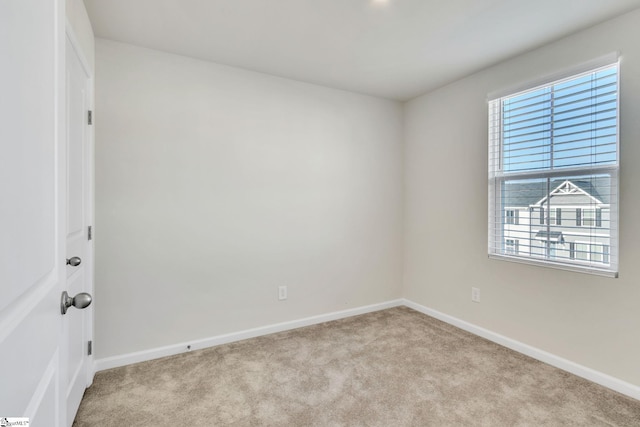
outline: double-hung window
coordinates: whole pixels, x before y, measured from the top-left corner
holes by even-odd
[[[617,277],[618,241],[619,98],[618,64],[614,59],[609,64],[542,85],[489,100],[489,221],[488,249],[490,257]],[[516,221],[513,212],[520,213]],[[519,242],[515,251],[514,242]]]

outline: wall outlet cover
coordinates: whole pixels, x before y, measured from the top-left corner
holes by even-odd
[[[471,300],[478,303],[480,302],[480,289],[475,287],[472,287]]]

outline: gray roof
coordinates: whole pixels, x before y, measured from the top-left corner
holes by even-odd
[[[509,181],[505,182],[505,192],[503,196],[504,206],[513,207],[526,207],[536,204],[542,199],[547,196],[547,183],[545,179],[540,180],[516,181]],[[611,197],[611,177],[602,175],[593,177],[565,178],[552,179],[549,186],[551,192],[563,184],[567,180],[588,194],[605,204],[609,204]]]

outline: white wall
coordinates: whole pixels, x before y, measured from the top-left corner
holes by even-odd
[[[408,102],[405,107],[405,187],[406,191],[404,293],[408,299],[634,384],[640,385],[640,341],[637,336],[640,329],[640,219],[640,143],[640,11],[636,11],[490,68]],[[620,279],[613,279],[487,259],[487,94],[530,81],[617,50],[621,52],[621,206]],[[471,286],[481,288],[481,304],[471,303]]]
[[[97,359],[395,299],[401,296],[402,238],[402,106],[398,103],[273,77],[104,40],[96,40],[96,336]],[[277,286],[289,286],[289,300],[277,301]]]
[[[70,25],[85,58],[92,71],[94,70],[95,56],[95,46],[93,29],[86,10],[83,0],[66,0],[65,4],[66,10],[66,19]]]

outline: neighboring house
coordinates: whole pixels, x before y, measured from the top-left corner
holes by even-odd
[[[504,252],[508,255],[562,260],[567,259],[595,263],[609,264],[610,254],[610,202],[611,185],[609,177],[600,176],[587,178],[582,177],[574,179],[529,182],[523,181],[506,183],[508,196],[504,199],[503,235]]]

